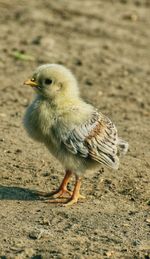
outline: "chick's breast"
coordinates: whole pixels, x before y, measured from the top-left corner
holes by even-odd
[[[54,124],[55,118],[53,112],[50,108],[47,103],[42,100],[38,98],[37,97],[29,107],[28,107],[24,117],[24,125],[28,133],[33,139],[37,141],[44,142],[50,140],[51,138],[50,134],[52,125]]]

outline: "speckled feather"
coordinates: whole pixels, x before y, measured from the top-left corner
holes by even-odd
[[[68,135],[66,139],[66,136],[62,136],[62,142],[64,143],[68,150],[74,154],[79,155],[82,157],[86,158],[88,157],[100,163],[112,168],[117,169],[119,164],[119,160],[117,156],[117,151],[118,139],[117,130],[114,124],[106,117],[102,114],[95,111],[92,115],[90,119],[83,124],[74,127],[74,128]]]

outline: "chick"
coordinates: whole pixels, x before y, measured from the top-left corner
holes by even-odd
[[[59,188],[51,193],[39,193],[44,196],[53,196],[53,201],[59,201],[57,200],[69,193],[70,197],[64,205],[71,205],[77,202],[79,198],[84,198],[80,193],[81,179],[89,169],[97,169],[103,166],[114,169],[118,169],[119,165],[119,156],[125,154],[128,149],[128,143],[122,139],[118,137],[117,130],[115,126],[110,119],[105,116],[92,106],[81,99],[77,82],[71,71],[61,65],[55,64],[46,64],[38,67],[35,71],[31,79],[24,82],[25,85],[30,85],[36,91],[36,96],[31,105],[28,107],[24,117],[24,125],[29,135],[35,140],[44,143],[53,156],[57,158],[65,168],[66,172],[65,176]],[[67,188],[69,181],[73,173],[76,179],[73,192],[70,192]]]

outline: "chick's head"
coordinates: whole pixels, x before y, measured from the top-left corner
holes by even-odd
[[[75,97],[79,95],[78,89],[77,82],[74,76],[69,69],[68,69],[61,65],[55,64],[46,64],[38,67],[35,71],[31,79],[28,80],[24,82],[24,84],[32,86],[38,94],[51,99],[54,99],[58,97],[69,97],[73,96]]]

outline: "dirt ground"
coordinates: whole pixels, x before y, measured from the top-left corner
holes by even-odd
[[[47,0],[33,0],[29,1],[21,0],[0,0],[0,43],[0,88],[1,92],[0,109],[0,154],[1,158],[0,185],[0,255],[2,259],[13,258],[19,259],[28,258],[36,259],[63,258],[80,259],[87,258],[146,258],[150,258],[150,179],[149,175],[150,165],[150,65],[150,0],[78,0],[74,1],[64,0],[51,1]],[[48,204],[38,199],[33,190],[49,191],[58,186],[62,179],[64,174],[63,168],[48,152],[45,147],[31,140],[27,135],[22,124],[22,119],[26,108],[31,101],[34,94],[31,88],[23,85],[23,81],[27,79],[38,65],[45,63],[57,63],[64,64],[73,71],[79,81],[81,92],[86,101],[93,104],[114,121],[121,136],[129,142],[130,148],[127,156],[122,159],[119,171],[105,169],[85,176],[82,187],[82,193],[86,195],[87,199],[70,208],[65,208],[57,204]]]

